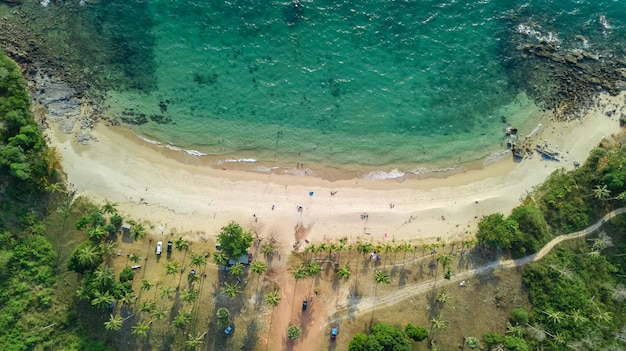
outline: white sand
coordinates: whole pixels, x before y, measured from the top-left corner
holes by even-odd
[[[374,242],[388,240],[432,241],[438,237],[449,240],[471,237],[481,216],[496,212],[507,214],[519,203],[519,199],[545,180],[550,173],[559,168],[572,169],[574,160],[583,163],[590,151],[604,138],[620,131],[618,118],[624,107],[624,94],[617,97],[603,96],[601,100],[607,107],[591,111],[584,120],[567,123],[545,121],[535,137],[542,143],[546,139],[552,147],[561,151],[564,158],[561,162],[547,161],[537,155],[515,164],[510,156],[481,170],[474,170],[440,179],[410,180],[405,181],[352,179],[331,182],[310,176],[284,175],[218,169],[201,165],[197,157],[155,146],[136,138],[124,129],[98,126],[94,133],[98,140],[87,147],[73,143],[70,137],[52,129],[48,132],[52,145],[57,147],[62,157],[62,165],[69,182],[79,195],[85,195],[100,203],[107,199],[118,204],[120,210],[136,219],[148,221],[154,225],[153,234],[190,232],[184,235],[193,240],[214,237],[224,225],[233,220],[249,228],[256,228],[265,238],[273,234],[288,250],[295,241],[295,226],[302,225],[304,238],[314,241],[342,237],[370,239]],[[605,116],[605,111],[617,108],[617,113],[610,117]],[[368,213],[368,221],[361,219],[361,213]],[[296,205],[303,206],[302,214],[297,211]],[[329,191],[338,191],[332,197]]]

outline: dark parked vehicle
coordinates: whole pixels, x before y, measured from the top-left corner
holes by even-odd
[[[233,332],[234,328],[234,324],[232,323],[227,327],[225,328],[224,333],[225,335],[229,335]]]
[[[305,311],[306,311],[308,303],[308,301],[307,300],[303,300],[302,306],[302,310]]]
[[[173,252],[172,251],[173,242],[172,241],[168,241],[167,244],[167,252],[169,253]]]

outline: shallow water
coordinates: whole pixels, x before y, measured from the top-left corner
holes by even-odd
[[[567,50],[584,49],[592,52],[624,55],[626,11],[618,1],[481,1],[472,3],[453,1],[362,1],[351,3],[331,1],[300,1],[298,7],[291,1],[258,0],[206,1],[155,0],[142,2],[117,0],[64,5],[78,9],[67,17],[81,24],[80,36],[91,49],[83,52],[85,64],[92,58],[99,65],[85,68],[102,83],[111,115],[145,115],[148,123],[131,128],[144,137],[188,149],[235,159],[315,163],[334,166],[359,165],[387,168],[396,165],[444,167],[481,158],[504,148],[502,140],[505,124],[514,124],[523,136],[535,127],[541,111],[524,93],[516,67],[520,54],[516,47],[520,42],[554,41]],[[40,11],[56,11],[52,3]]]

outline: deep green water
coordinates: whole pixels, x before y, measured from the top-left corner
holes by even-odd
[[[503,117],[523,134],[535,128],[539,110],[521,89],[517,67],[520,43],[554,39],[564,49],[624,55],[626,8],[620,1],[607,0],[453,1],[317,1],[301,1],[298,8],[291,1],[259,0],[208,1],[168,0],[140,1],[115,0],[79,5],[68,2],[65,6],[79,8],[71,15],[83,28],[78,36],[99,48],[82,52],[87,63],[91,54],[99,65],[85,68],[106,81],[107,101],[111,114],[122,115],[124,110],[172,121],[164,125],[152,121],[132,129],[145,138],[229,159],[254,159],[263,161],[314,162],[331,166],[357,164],[386,168],[402,164],[405,170],[416,170],[425,165],[444,167],[481,158],[502,149]],[[52,3],[40,11],[56,11]]]

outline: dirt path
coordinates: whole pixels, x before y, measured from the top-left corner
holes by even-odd
[[[336,324],[345,318],[352,319],[359,315],[370,312],[376,307],[389,306],[396,304],[412,296],[430,291],[438,285],[443,286],[469,279],[471,277],[489,270],[500,268],[510,268],[523,266],[539,260],[547,254],[558,244],[564,241],[586,236],[594,232],[604,224],[608,220],[618,215],[626,213],[626,207],[622,207],[608,213],[594,224],[582,230],[568,234],[558,236],[545,245],[541,250],[534,254],[519,259],[511,260],[501,260],[470,270],[462,272],[452,276],[450,280],[434,278],[419,284],[405,287],[383,296],[373,297],[362,298],[353,302],[350,302],[349,306],[338,309],[335,312],[336,318],[330,321],[329,324]]]

